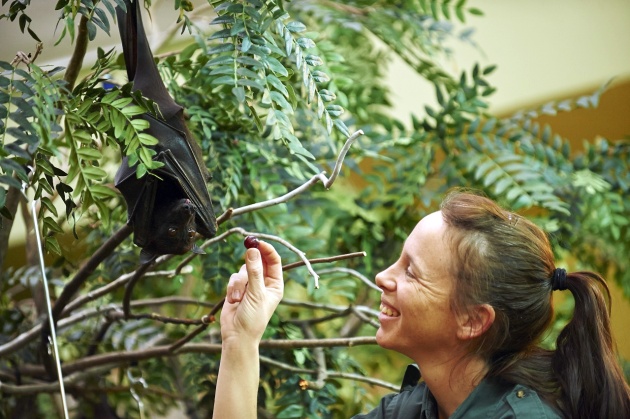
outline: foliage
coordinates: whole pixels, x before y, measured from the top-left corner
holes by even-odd
[[[629,248],[630,174],[628,168],[629,141],[596,139],[575,152],[567,140],[536,123],[536,117],[597,105],[603,90],[575,100],[552,103],[502,119],[489,113],[487,99],[495,90],[487,79],[495,67],[476,67],[453,75],[444,62],[454,58],[445,41],[454,38],[473,44],[471,29],[459,27],[482,13],[461,1],[436,0],[391,2],[377,0],[285,2],[280,0],[208,1],[213,18],[211,28],[198,28],[192,15],[202,7],[185,0],[175,0],[173,18],[191,35],[184,47],[159,59],[160,72],[174,98],[186,109],[190,128],[200,142],[213,179],[209,186],[218,214],[283,196],[323,171],[330,172],[347,137],[358,128],[364,131],[346,157],[342,179],[327,192],[317,185],[287,201],[225,219],[218,232],[226,237],[208,243],[206,255],[192,259],[164,258],[133,289],[132,312],[146,315],[126,319],[121,315],[122,287],[137,267],[138,250],[126,239],[86,278],[77,299],[59,323],[60,355],[67,369],[82,359],[92,362],[87,369],[69,375],[68,392],[85,415],[105,402],[138,417],[137,395],[149,412],[160,413],[180,402],[203,415],[211,408],[218,365],[218,326],[213,324],[174,357],[147,354],[187,336],[193,326],[164,320],[202,318],[224,294],[228,276],[239,267],[243,252],[240,242],[243,230],[273,237],[286,263],[300,259],[286,242],[312,259],[363,250],[367,256],[316,269],[322,275],[318,291],[306,268],[287,270],[287,296],[264,337],[271,343],[337,337],[374,336],[369,320],[380,296],[361,282],[394,259],[406,234],[421,215],[435,209],[444,191],[453,186],[478,187],[513,209],[531,212],[552,236],[559,252],[586,255],[580,262],[601,271],[611,270],[630,296]],[[5,220],[14,217],[7,202],[9,188],[24,189],[27,200],[37,200],[52,292],[58,296],[100,246],[126,223],[126,209],[111,180],[122,152],[139,165],[140,176],[156,168],[143,112],[157,113],[153,102],[133,93],[120,75],[123,61],[112,51],[97,50],[97,59],[75,85],[69,69],[51,68],[35,60],[25,69],[0,61],[0,212]],[[272,345],[262,350],[260,412],[278,417],[348,417],[378,400],[379,392],[355,380],[373,373],[372,351],[334,347],[277,349]],[[51,415],[56,401],[47,395],[57,390],[34,390],[18,397],[5,383],[24,389],[43,383],[38,335],[12,350],[46,315],[37,294],[41,289],[36,262],[2,272],[0,356],[3,412],[15,412],[26,398],[33,397],[30,407]],[[392,103],[383,79],[391,55],[397,55],[435,87],[436,104],[403,121],[391,115]],[[114,37],[115,6],[124,7],[121,0],[58,0],[63,30],[57,41],[80,44],[78,27],[85,29],[90,41],[100,30]],[[39,41],[30,24],[30,1],[2,0],[4,18]],[[98,354],[117,354],[116,363],[98,364]],[[343,403],[349,393],[357,403]]]

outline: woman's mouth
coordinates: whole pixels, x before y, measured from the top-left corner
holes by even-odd
[[[391,317],[396,317],[400,316],[400,313],[394,309],[381,303],[380,308],[380,312],[385,315]]]

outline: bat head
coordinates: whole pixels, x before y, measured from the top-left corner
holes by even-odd
[[[205,253],[195,243],[196,235],[195,208],[189,199],[185,198],[168,201],[161,205],[156,203],[151,223],[152,229],[152,234],[148,243],[143,248],[141,254],[141,263],[147,263],[155,257],[162,254],[183,254],[189,251],[201,254]]]

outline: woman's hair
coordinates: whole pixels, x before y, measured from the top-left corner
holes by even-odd
[[[487,375],[526,385],[536,390],[541,396],[555,405],[569,418],[617,418],[628,417],[630,410],[630,391],[617,360],[611,335],[609,316],[601,289],[611,298],[603,277],[591,272],[568,273],[564,285],[573,295],[576,302],[572,319],[564,328],[557,339],[555,351],[544,350],[538,345],[553,320],[552,279],[556,270],[552,249],[545,233],[529,220],[504,210],[489,198],[462,191],[453,191],[446,196],[441,206],[442,215],[447,225],[447,236],[454,255],[451,274],[455,279],[453,310],[462,310],[482,304],[489,304],[495,309],[495,321],[483,335],[471,342],[471,351],[487,360],[489,370]]]

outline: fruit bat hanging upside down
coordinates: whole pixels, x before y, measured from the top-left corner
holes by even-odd
[[[159,108],[161,115],[159,119],[147,114],[143,117],[151,124],[146,132],[157,138],[158,144],[153,147],[157,154],[153,159],[164,163],[162,167],[138,179],[136,175],[136,166],[129,167],[126,156],[115,176],[115,184],[126,200],[128,212],[128,222],[133,228],[135,244],[141,247],[141,263],[146,263],[161,254],[183,254],[187,252],[204,253],[195,243],[196,232],[208,239],[216,234],[216,220],[206,183],[209,175],[204,163],[200,147],[193,138],[185,123],[182,107],[173,100],[161,79],[147,40],[141,17],[139,1],[125,0],[126,11],[117,7],[117,17],[128,78],[133,84],[133,90],[154,101]]]

